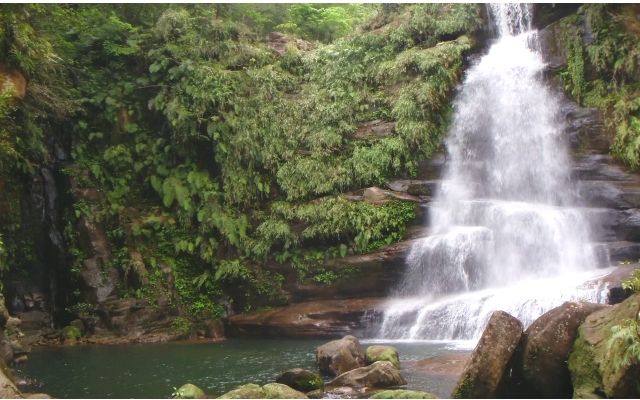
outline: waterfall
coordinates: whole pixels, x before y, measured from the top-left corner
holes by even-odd
[[[544,83],[542,73],[545,65],[538,49],[537,32],[531,28],[531,11],[526,5],[497,4],[489,7],[492,22],[498,37],[485,55],[469,69],[454,104],[454,118],[446,143],[448,161],[430,211],[433,234],[415,243],[407,258],[407,269],[394,297],[387,303],[378,337],[388,339],[475,340],[479,337],[492,311],[500,309],[520,318],[526,326],[543,313],[567,300],[602,301],[601,289],[592,285],[581,285],[597,271],[596,248],[591,244],[589,224],[579,203],[575,186],[570,177],[571,161],[562,133],[563,127],[558,115],[559,101]]]

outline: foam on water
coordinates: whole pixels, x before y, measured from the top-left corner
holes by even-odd
[[[604,301],[600,285],[581,285],[604,271],[595,269],[604,262],[591,242],[589,223],[579,205],[576,188],[570,177],[571,163],[558,113],[559,101],[544,83],[542,75],[545,64],[538,50],[537,32],[531,29],[531,14],[528,6],[508,4],[490,5],[491,16],[499,37],[477,64],[469,69],[455,103],[454,119],[447,141],[448,161],[430,213],[433,234],[413,245],[407,260],[407,270],[394,298],[388,301],[378,336],[387,340],[460,340],[473,342],[479,338],[491,312],[500,309],[517,317],[527,325],[543,313],[567,300]]]

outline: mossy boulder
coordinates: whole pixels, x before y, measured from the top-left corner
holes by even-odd
[[[366,362],[368,365],[372,364],[377,361],[388,361],[392,363],[396,369],[400,369],[400,364],[399,357],[397,349],[391,346],[374,345],[370,346],[366,349]]]
[[[286,385],[277,383],[271,383],[261,387],[255,384],[248,384],[242,385],[220,396],[221,399],[304,399],[308,397],[305,394]]]
[[[437,397],[429,392],[419,391],[400,389],[394,390],[387,390],[379,391],[369,398],[373,399],[436,399]]]
[[[173,393],[172,397],[178,399],[197,399],[206,398],[206,394],[197,386],[190,383],[187,383],[179,388]]]
[[[265,398],[265,394],[263,389],[259,385],[253,384],[246,384],[239,386],[217,398],[226,399],[256,399]]]
[[[70,325],[66,326],[62,329],[62,336],[63,340],[68,341],[74,341],[79,339],[82,337],[82,333],[78,327]]]
[[[286,385],[296,390],[307,393],[308,392],[324,388],[324,383],[322,378],[317,374],[311,371],[300,368],[294,368],[283,373],[276,378],[276,382]]]
[[[621,362],[620,349],[614,345],[612,328],[616,326],[629,326],[629,321],[637,321],[640,310],[640,294],[636,294],[619,304],[592,313],[578,329],[578,336],[572,347],[568,365],[570,370],[573,387],[573,398],[640,398],[640,361],[635,357],[631,357],[630,362],[625,365]],[[636,341],[640,340],[637,336],[637,332],[632,332]],[[629,348],[628,344],[624,343],[624,349]]]
[[[71,326],[75,327],[80,331],[81,335],[84,335],[86,330],[84,323],[79,319],[75,319],[69,323],[69,326]]]
[[[264,392],[266,399],[304,399],[308,397],[305,394],[286,385],[278,383],[271,383],[263,386],[262,388]]]
[[[522,376],[527,386],[526,391],[534,397],[555,398],[569,398],[572,394],[571,378],[567,365],[569,354],[577,335],[578,328],[589,315],[608,306],[600,304],[587,303],[565,302],[564,304],[549,311],[536,320],[525,332],[522,343]]]

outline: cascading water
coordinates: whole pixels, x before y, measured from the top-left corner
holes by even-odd
[[[601,301],[599,288],[579,286],[593,276],[597,265],[596,250],[590,243],[589,225],[579,206],[575,188],[570,178],[570,159],[562,135],[563,127],[558,117],[559,101],[544,84],[542,74],[545,65],[538,50],[537,34],[530,26],[531,17],[529,7],[522,5],[490,5],[490,13],[499,37],[485,56],[469,70],[456,100],[454,120],[446,145],[449,157],[443,179],[430,210],[433,234],[413,245],[407,260],[408,267],[396,297],[388,302],[378,337],[386,339],[474,340],[479,337],[492,311],[501,309],[519,318],[527,325],[543,313],[567,300]]]

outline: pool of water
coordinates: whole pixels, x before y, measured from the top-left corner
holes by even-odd
[[[30,392],[44,392],[56,398],[168,398],[175,388],[190,381],[200,387],[211,397],[216,397],[240,384],[249,383],[265,384],[273,381],[278,374],[290,368],[300,367],[315,370],[315,348],[327,340],[257,339],[233,339],[219,343],[175,343],[113,346],[84,346],[36,349],[29,356],[29,360],[18,370],[18,375],[26,379],[28,383],[22,390]],[[394,346],[399,350],[401,361],[418,360],[461,350],[449,343],[429,342],[394,342]],[[451,382],[436,382],[422,375],[403,371],[410,388],[432,391],[437,394],[449,397]],[[371,343],[363,340],[363,348]]]

